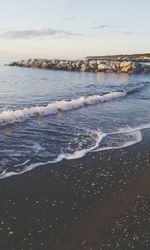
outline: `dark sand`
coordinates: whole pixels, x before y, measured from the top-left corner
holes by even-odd
[[[121,234],[115,234],[117,238],[111,238],[111,242],[108,242],[113,229],[116,228],[115,221],[121,218],[126,218],[136,203],[145,202],[149,199],[150,193],[150,184],[149,180],[150,174],[150,142],[149,129],[143,131],[143,141],[130,147],[118,150],[110,150],[88,155],[84,158],[71,161],[64,161],[60,163],[36,169],[27,173],[6,179],[0,181],[0,250],[67,250],[84,249],[88,250],[109,249],[132,249],[133,244],[129,244],[129,247],[115,245],[121,238]],[[142,240],[139,235],[135,235],[135,242],[134,249],[138,249],[136,243],[138,238],[138,246]],[[150,239],[147,231],[147,245],[141,245],[147,250],[150,245]],[[148,204],[145,207],[145,219],[149,217],[146,211]],[[129,220],[124,219],[127,223],[130,229]],[[143,232],[146,229],[143,222]],[[148,195],[146,199],[144,195]]]
[[[84,216],[67,237],[66,242],[62,249],[67,250],[87,249],[88,250],[104,249],[149,249],[150,245],[150,179],[150,169],[148,168],[143,171],[142,175],[141,172],[134,181],[130,184],[125,187],[123,191],[120,190],[111,196],[110,195],[102,201],[97,204],[97,206],[92,209],[87,216]],[[137,221],[141,222],[140,223],[140,227],[142,225],[141,221],[147,220],[146,229],[148,234],[146,239],[149,241],[144,245],[143,241],[141,244],[149,248],[136,248],[134,240],[134,231],[131,236],[133,239],[131,244],[131,248],[129,243],[129,248],[127,248],[127,243],[132,239],[128,239],[117,247],[117,243],[122,239],[122,231],[127,227],[127,223],[120,228],[120,231],[117,226],[122,223],[116,221],[123,221],[130,216],[130,220],[128,220],[128,228],[127,233],[132,227],[134,222],[134,218],[132,214],[130,214],[133,209],[134,204],[134,203],[138,205],[134,209],[135,210],[141,209],[139,203],[144,203],[145,201],[147,206],[145,210],[138,211],[143,217]],[[138,237],[138,245],[140,241],[140,234]],[[141,227],[141,232],[145,230],[144,225],[142,229]],[[112,237],[113,232],[115,235],[114,240]],[[113,231],[115,231],[115,227],[117,227],[117,233]],[[135,227],[135,231],[137,231],[137,224]],[[137,217],[136,211],[135,212],[135,216]],[[141,235],[141,240],[142,240],[142,233]]]
[[[130,206],[128,210],[123,212],[117,216],[113,218],[112,222],[112,226],[109,228],[107,228],[100,233],[97,241],[95,245],[97,247],[91,249],[98,249],[110,249],[108,250],[114,249],[118,249],[127,250],[125,249],[149,250],[150,248],[150,195],[142,196],[138,195],[133,201],[129,201]]]

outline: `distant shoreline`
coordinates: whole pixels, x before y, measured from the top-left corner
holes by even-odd
[[[84,59],[91,60],[95,59],[98,60],[105,60],[120,61],[120,62],[123,61],[141,62],[150,62],[150,53],[146,53],[142,54],[125,54],[113,55],[97,56],[88,56]]]

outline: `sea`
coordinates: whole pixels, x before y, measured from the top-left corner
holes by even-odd
[[[58,71],[6,66],[10,62],[20,58],[1,58],[0,59],[0,179],[2,179],[21,174],[39,167],[47,167],[51,168],[51,165],[64,160],[70,161],[100,151],[129,147],[141,141],[143,130],[150,128],[150,74],[146,73],[136,74],[98,73],[80,72]]]

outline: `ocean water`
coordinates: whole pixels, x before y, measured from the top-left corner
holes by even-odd
[[[18,175],[40,166],[46,167],[63,160],[70,160],[83,157],[87,154],[99,151],[121,148],[136,144],[142,140],[142,130],[150,128],[150,74],[133,74],[94,73],[53,71],[41,69],[35,69],[4,66],[9,62],[14,60],[14,58],[1,58],[0,61],[0,179],[14,175]]]

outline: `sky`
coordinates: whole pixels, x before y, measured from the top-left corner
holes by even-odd
[[[13,56],[36,57],[67,58],[82,58],[93,55],[106,55],[140,53],[150,52],[150,0],[127,0],[123,1],[119,0],[0,0],[0,56]]]

